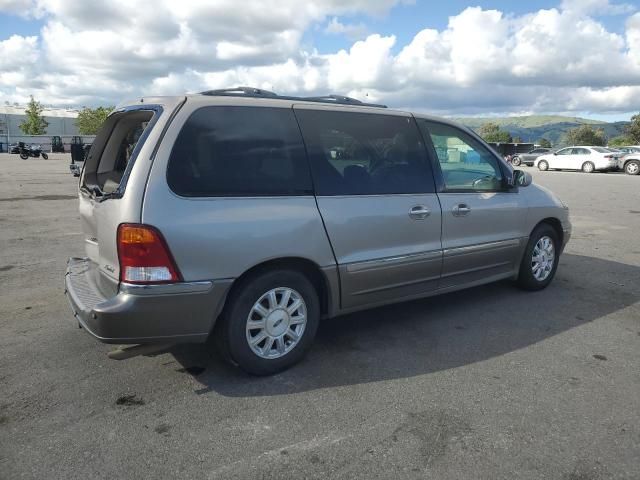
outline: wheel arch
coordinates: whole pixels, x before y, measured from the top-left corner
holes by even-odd
[[[553,217],[548,217],[539,221],[534,227],[529,234],[531,235],[535,229],[539,227],[540,225],[545,224],[549,225],[553,228],[557,235],[561,246],[563,245],[564,239],[564,233],[561,221],[557,218]]]
[[[234,280],[225,298],[225,303],[237,289],[242,288],[242,285],[254,276],[265,272],[277,270],[293,270],[301,273],[307,277],[317,291],[320,304],[321,316],[329,315],[334,307],[333,302],[331,282],[320,266],[313,261],[303,257],[281,257],[263,261],[251,267]]]

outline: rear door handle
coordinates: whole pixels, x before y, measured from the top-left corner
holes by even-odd
[[[412,207],[409,213],[409,217],[412,219],[417,220],[425,219],[426,218],[430,215],[431,211],[425,206],[421,205],[417,205],[413,207]]]
[[[466,204],[462,203],[453,207],[452,212],[453,216],[465,216],[469,214],[471,210],[469,206]]]

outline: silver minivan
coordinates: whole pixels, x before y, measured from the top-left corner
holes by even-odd
[[[320,319],[390,303],[430,296],[512,277],[524,289],[539,290],[551,283],[571,230],[567,207],[552,193],[531,183],[531,175],[511,168],[471,130],[445,119],[399,111],[339,96],[301,98],[280,96],[259,89],[237,88],[186,96],[142,98],[112,112],[98,135],[85,162],[79,184],[80,215],[85,245],[84,257],[70,258],[65,278],[66,293],[78,323],[101,342],[125,344],[211,341],[226,358],[251,374],[272,374],[298,362],[311,347]]]

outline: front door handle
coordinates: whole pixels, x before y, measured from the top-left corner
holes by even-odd
[[[462,203],[453,207],[452,212],[453,216],[465,216],[469,214],[471,210],[469,206],[466,204]]]
[[[412,219],[417,220],[421,220],[426,218],[430,215],[431,211],[425,206],[421,205],[417,205],[413,207],[412,207],[409,213],[409,217]]]

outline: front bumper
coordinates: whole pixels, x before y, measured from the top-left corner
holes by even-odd
[[[65,292],[75,318],[86,331],[102,342],[124,344],[155,343],[202,342],[206,340],[222,307],[233,279],[226,279],[213,281],[185,282],[145,286],[121,284],[117,293],[112,296],[104,295],[95,281],[96,265],[87,258],[70,258],[65,276]]]

